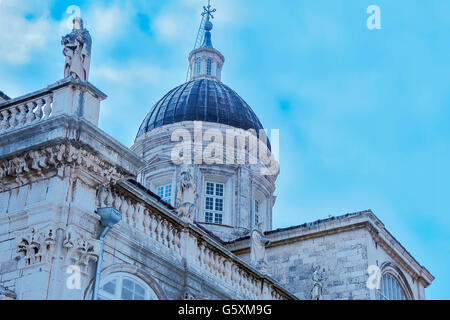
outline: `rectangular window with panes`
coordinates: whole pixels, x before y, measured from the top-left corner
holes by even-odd
[[[171,184],[167,184],[167,185],[158,186],[157,189],[157,194],[161,199],[169,204],[171,204],[172,189],[172,185]]]
[[[224,184],[211,182],[206,182],[205,203],[205,222],[219,224],[223,224],[224,214]]]

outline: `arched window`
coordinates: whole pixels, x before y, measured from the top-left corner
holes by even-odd
[[[201,71],[201,58],[197,58],[196,61],[196,75],[199,75]]]
[[[387,273],[382,276],[381,281],[380,288],[377,292],[377,300],[407,300],[406,295],[399,282],[394,276],[389,273]]]
[[[213,59],[209,58],[207,60],[207,75],[212,75],[212,60]]]
[[[156,294],[145,282],[133,275],[126,273],[115,273],[106,277],[102,282],[99,292],[99,298],[102,300],[158,300],[158,296]]]

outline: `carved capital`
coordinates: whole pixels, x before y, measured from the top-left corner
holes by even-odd
[[[22,267],[30,266],[41,263],[53,263],[56,255],[56,230],[55,226],[47,225],[37,229],[33,228],[22,233],[17,237],[17,252],[21,254],[21,261]]]
[[[86,271],[90,261],[97,261],[100,250],[100,241],[92,238],[76,230],[75,227],[69,227],[66,231],[62,245],[63,249],[63,253],[62,256],[63,260],[66,265],[76,265],[80,267],[82,271]]]

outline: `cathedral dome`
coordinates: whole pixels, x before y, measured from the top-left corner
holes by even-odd
[[[154,129],[166,125],[187,121],[200,121],[224,124],[237,128],[246,130],[253,129],[259,134],[259,130],[263,129],[263,126],[249,105],[233,90],[216,79],[198,78],[175,88],[168,93],[158,102],[154,106],[147,115],[140,128],[138,133],[137,138]]]

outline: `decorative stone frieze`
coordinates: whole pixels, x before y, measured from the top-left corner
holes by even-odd
[[[82,168],[94,174],[96,178],[103,181],[103,183],[114,183],[123,178],[123,175],[118,171],[116,167],[109,164],[95,155],[82,148],[76,147],[70,144],[57,144],[52,146],[30,151],[14,158],[8,159],[0,160],[0,193],[41,179],[47,177],[51,177],[57,175],[63,177],[68,168]]]

